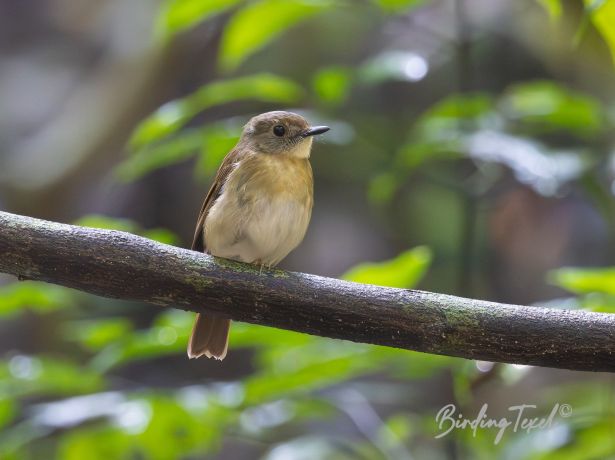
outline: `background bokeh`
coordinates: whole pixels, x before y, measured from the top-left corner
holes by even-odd
[[[305,242],[282,263],[283,268],[386,285],[424,289],[503,302],[615,312],[615,256],[615,0],[157,0],[0,0],[0,210],[94,227],[117,228],[185,247],[190,244],[196,215],[215,170],[250,116],[273,109],[293,110],[333,129],[315,144],[312,159],[316,184],[314,215]],[[185,358],[185,348],[193,315],[150,306],[100,298],[54,286],[0,277],[0,459],[334,459],[615,459],[615,380],[609,375],[485,363],[325,339],[246,324],[233,324],[230,354],[223,363]],[[572,406],[570,418],[557,414],[551,426],[538,430],[508,429],[496,445],[496,429],[458,430],[437,440],[436,412],[450,402],[471,419],[486,402],[491,418],[511,417],[510,405],[533,404],[528,416],[546,417],[556,403]]]

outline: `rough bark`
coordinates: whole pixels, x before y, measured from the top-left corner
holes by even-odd
[[[128,233],[79,227],[0,212],[0,271],[23,278],[44,281],[107,297],[139,301],[197,312],[209,310],[226,315],[234,320],[291,330],[322,336],[472,359],[590,371],[615,371],[615,315],[608,314],[501,304],[421,291],[381,287],[280,270],[264,270],[261,275],[258,268],[159,243]]]

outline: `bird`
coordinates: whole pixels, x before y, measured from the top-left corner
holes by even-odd
[[[326,126],[311,126],[305,118],[298,114],[286,111],[271,111],[252,117],[243,128],[239,141],[224,158],[200,210],[191,249],[218,257],[244,262],[270,268],[275,266],[300,244],[306,233],[311,216],[313,201],[313,174],[309,160],[314,136],[327,132],[330,128]],[[220,313],[197,313],[187,349],[188,358],[206,357],[221,360],[227,355],[229,333],[231,320]]]

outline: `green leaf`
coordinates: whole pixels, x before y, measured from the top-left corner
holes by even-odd
[[[203,143],[203,133],[199,131],[184,133],[158,144],[149,144],[137,150],[117,166],[115,172],[118,178],[124,182],[132,182],[156,170],[182,161],[194,155],[199,150]]]
[[[103,380],[99,374],[87,370],[69,361],[42,357],[37,357],[22,355],[16,355],[11,358],[0,362],[0,394],[9,395],[14,397],[21,396],[66,395],[82,394],[100,390],[103,386]]]
[[[366,263],[360,264],[346,272],[341,278],[355,282],[402,288],[410,288],[415,287],[426,271],[430,264],[432,256],[428,247],[420,246],[411,250],[405,251],[393,259],[387,261],[376,263]]]
[[[520,445],[531,447],[536,451],[533,455],[515,458],[530,458],[534,460],[578,460],[611,459],[615,453],[615,445],[612,440],[612,428],[615,423],[615,418],[610,411],[591,411],[582,406],[573,405],[573,420],[580,417],[583,422],[570,423],[560,422],[568,433],[567,442],[562,442],[556,447],[548,450],[543,447],[544,441],[538,441],[542,439],[538,430],[525,437],[535,436],[536,442],[527,439]],[[582,393],[592,392],[587,385],[578,390]],[[582,416],[577,415],[577,407],[581,408]],[[541,446],[539,449],[533,446]],[[602,401],[607,399],[603,397]]]
[[[171,311],[159,315],[152,326],[146,330],[133,331],[128,334],[117,334],[116,340],[109,340],[92,361],[90,366],[100,372],[106,371],[114,367],[129,362],[184,352],[194,318],[194,314],[181,311]],[[115,329],[114,333],[119,332]]]
[[[17,403],[13,399],[0,396],[0,430],[7,425],[13,420],[17,413]]]
[[[274,348],[282,343],[284,347],[301,347],[309,344],[314,337],[297,332],[260,326],[252,325],[244,323],[238,323],[233,325],[231,332],[231,340],[234,346],[245,347]]]
[[[120,334],[118,330],[114,331],[116,340],[107,340],[100,352],[93,360],[92,367],[100,371],[105,371],[111,368],[128,362],[147,359],[179,353],[184,354],[194,318],[194,314],[181,311],[171,311],[159,315],[149,329]],[[309,344],[310,336],[294,332],[255,326],[238,323],[232,326],[230,341],[234,349],[245,347],[269,347],[281,344],[288,347]],[[69,330],[71,334],[86,343],[88,333],[86,328],[86,332],[82,334]],[[94,325],[95,334],[99,332]]]
[[[398,445],[404,445],[410,437],[412,430],[412,422],[409,414],[398,414],[389,418],[379,429],[378,436],[382,441],[381,442],[390,448],[394,448]]]
[[[428,378],[444,369],[450,369],[462,365],[465,361],[456,358],[440,355],[433,355],[381,346],[372,346],[369,353],[366,355],[366,359],[371,362],[372,369],[376,368],[381,366],[393,375],[404,379],[415,380]]]
[[[153,395],[138,402],[142,405],[146,405],[151,413],[151,417],[144,431],[135,437],[142,453],[145,454],[140,457],[152,460],[161,460],[187,458],[186,454],[198,448],[205,449],[218,440],[227,424],[225,411],[215,408],[194,415],[174,398],[162,395]],[[161,440],[168,440],[168,442],[161,442]]]
[[[149,229],[147,230],[143,229],[135,222],[131,220],[95,214],[91,214],[79,218],[74,224],[92,228],[122,231],[135,234],[166,244],[177,245],[180,240],[174,233],[166,229],[160,228]]]
[[[551,283],[573,292],[582,294],[589,293],[601,293],[615,295],[615,266],[608,268],[563,268],[550,272],[548,278]]]
[[[611,0],[604,1],[588,0],[584,0],[587,12],[588,10],[593,25],[602,36],[610,50],[612,55],[613,62],[615,65],[615,2]]]
[[[202,178],[212,176],[217,170],[224,157],[236,144],[239,139],[239,135],[226,135],[219,132],[208,137],[205,141],[196,166],[196,174],[198,178]]]
[[[581,307],[587,310],[598,312],[611,313],[615,313],[615,295],[606,294],[595,292],[591,293],[583,296],[578,299]]]
[[[376,204],[383,204],[391,201],[399,187],[401,181],[397,174],[390,172],[383,172],[375,176],[370,180],[368,188],[368,197],[371,203]]]
[[[176,132],[191,119],[200,112],[212,107],[240,100],[257,100],[266,102],[290,104],[298,101],[303,95],[303,89],[292,81],[272,74],[263,73],[248,76],[209,83],[187,97],[166,103],[137,127],[130,142],[132,149],[137,150],[147,144],[158,141]],[[180,149],[183,154],[187,154],[185,149]],[[171,155],[167,151],[166,155]]]
[[[461,158],[463,147],[460,139],[451,138],[450,140],[430,141],[411,141],[405,144],[398,152],[396,160],[397,164],[406,169],[412,170],[420,166],[427,161],[431,160],[454,159]]]
[[[0,287],[0,317],[13,315],[27,309],[42,313],[69,307],[74,305],[73,295],[69,289],[40,282],[28,281],[15,283]]]
[[[314,75],[312,83],[314,91],[320,100],[331,105],[338,105],[346,99],[350,88],[351,78],[350,70],[342,67],[336,66],[322,69]]]
[[[337,341],[326,339],[315,338],[302,345],[296,346],[276,346],[263,350],[259,356],[262,368],[261,372],[245,380],[246,403],[260,403],[264,401],[276,399],[291,394],[303,394],[335,384],[366,372],[374,370],[373,362],[361,359],[363,355],[369,350],[370,346],[358,344],[341,343]]]
[[[424,143],[444,142],[448,143],[457,141],[462,132],[478,128],[493,116],[494,103],[490,96],[480,93],[471,93],[467,94],[458,94],[450,96],[437,103],[419,117],[412,131],[410,142],[417,141]]]
[[[561,0],[537,0],[545,9],[549,15],[553,19],[560,19],[562,12],[562,7]]]
[[[242,128],[242,126],[237,119],[230,119],[223,122],[213,124],[206,127],[203,133],[203,142],[201,147],[198,161],[195,170],[197,177],[202,178],[210,176],[214,174],[225,156],[235,145],[238,142]]]
[[[227,10],[242,0],[167,0],[163,7],[158,19],[157,28],[157,33],[161,35],[165,40],[176,34]]]
[[[160,394],[152,394],[132,398],[120,404],[117,410],[117,414],[105,423],[92,423],[68,432],[61,439],[58,458],[65,460],[145,459],[152,460],[159,460],[191,458],[200,458],[220,442],[220,437],[232,419],[227,409],[216,405],[198,409],[198,404],[203,402],[197,397],[197,410],[193,407],[186,407],[179,399],[190,399],[186,397]]]
[[[276,335],[270,340],[265,336],[268,331],[273,333],[278,331],[261,327],[247,326],[250,329],[263,331],[262,338],[255,340],[260,345],[257,354],[258,372],[245,380],[245,395],[247,403],[259,403],[292,395],[308,394],[320,388],[325,388],[364,374],[385,372],[411,379],[428,377],[451,365],[455,359],[441,356],[434,356],[401,350],[327,339],[294,333],[289,337]]]
[[[164,244],[173,245],[180,245],[180,240],[178,236],[170,230],[162,228],[154,228],[147,230],[143,230],[140,232],[141,236]]]
[[[238,11],[231,19],[225,28],[221,43],[220,60],[221,68],[227,71],[233,70],[241,64],[246,58],[266,45],[283,32],[294,25],[313,16],[329,7],[331,2],[327,0],[259,0]]]
[[[77,341],[90,350],[98,350],[123,338],[130,334],[133,328],[131,322],[124,318],[112,318],[108,319],[103,319],[88,321],[79,321],[68,324],[66,328],[66,334],[69,338]]]
[[[304,393],[335,384],[355,376],[366,369],[361,363],[356,362],[357,356],[332,359],[322,359],[312,365],[303,367],[287,374],[260,374],[246,380],[246,402],[253,403],[276,399],[291,394]]]
[[[459,124],[465,121],[472,121],[478,123],[481,119],[490,115],[493,109],[494,105],[492,98],[488,95],[481,93],[468,93],[464,94],[454,94],[438,102],[422,115],[417,122],[418,126],[430,125],[451,126],[459,128]],[[455,123],[455,125],[450,124]]]
[[[237,118],[208,124],[202,128],[187,130],[160,142],[146,145],[122,162],[116,169],[116,173],[121,180],[129,182],[136,180],[153,171],[182,161],[198,154],[198,160],[195,170],[196,174],[199,178],[208,177],[215,172],[225,155],[235,146],[240,136],[242,125]]]
[[[390,12],[394,13],[418,7],[424,3],[424,0],[374,0],[380,7],[380,8],[386,12]]]
[[[79,429],[67,432],[65,436],[60,437],[59,454],[57,458],[64,460],[80,460],[84,459],[93,460],[122,459],[127,459],[134,457],[133,446],[134,442],[132,438],[127,436],[117,427],[101,426],[93,428]]]
[[[603,115],[599,102],[585,95],[573,91],[549,81],[538,81],[513,86],[507,90],[501,100],[501,107],[504,114],[508,118],[534,130],[551,131],[570,131],[581,136],[592,136],[603,128]]]
[[[438,159],[456,159],[462,156],[464,148],[464,136],[468,131],[472,131],[488,123],[494,116],[494,103],[491,97],[482,93],[470,93],[466,94],[456,94],[441,100],[421,115],[415,124],[408,139],[397,153],[396,161],[397,165],[405,169],[415,169],[427,161]]]
[[[115,230],[131,233],[137,233],[140,227],[133,221],[129,219],[119,218],[96,214],[88,214],[78,219],[73,223],[76,225],[98,229]]]

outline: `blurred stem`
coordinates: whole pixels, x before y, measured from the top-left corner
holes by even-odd
[[[581,183],[588,194],[594,201],[597,207],[600,211],[605,221],[608,228],[609,241],[607,259],[611,260],[615,259],[615,204],[612,199],[611,193],[607,190],[595,176],[596,175],[588,174],[581,178]]]
[[[475,240],[477,216],[477,199],[470,193],[466,193],[462,195],[462,204],[463,217],[459,243],[459,263],[458,286],[458,292],[462,295],[471,297],[473,293],[473,277],[475,246]]]
[[[475,180],[465,181],[466,186],[461,196],[462,221],[459,242],[459,258],[458,291],[465,296],[473,296],[473,284],[474,252],[477,214],[477,198],[473,192]],[[458,93],[464,93],[471,89],[473,78],[471,58],[471,43],[466,18],[465,4],[463,0],[454,0],[454,11],[457,30],[457,38],[456,53],[458,77]],[[465,130],[475,128],[467,125],[473,121],[460,119],[458,123],[458,127],[460,134]],[[455,378],[454,383],[457,402],[463,405],[464,401],[459,401],[460,391],[459,378]],[[455,451],[451,452],[453,458],[459,458],[461,452],[459,443],[455,443],[452,447]],[[465,388],[463,393],[469,394],[469,388]]]
[[[332,400],[332,404],[349,417],[362,435],[371,443],[373,447],[379,451],[386,460],[411,460],[414,458],[401,441],[391,445],[383,441],[381,433],[386,432],[390,439],[397,439],[396,435],[378,414],[365,396],[360,392],[351,388],[349,389],[343,389],[338,392],[336,399]]]
[[[467,25],[466,14],[463,0],[455,0],[455,14],[457,30],[456,58],[457,64],[458,78],[457,83],[459,92],[462,93],[471,90],[474,78],[473,73],[473,69],[471,55],[471,39],[469,29]]]
[[[472,190],[462,193],[462,211],[463,217],[459,243],[459,259],[458,292],[465,296],[472,296],[473,284],[474,253],[477,213],[477,200]],[[469,35],[469,29],[467,25],[465,5],[463,0],[456,0],[454,4],[457,30],[457,41],[456,52],[458,75],[458,91],[462,93],[471,90],[473,78],[473,72],[471,58],[471,43]],[[459,131],[470,128],[461,124],[471,122],[466,120],[460,120]]]

